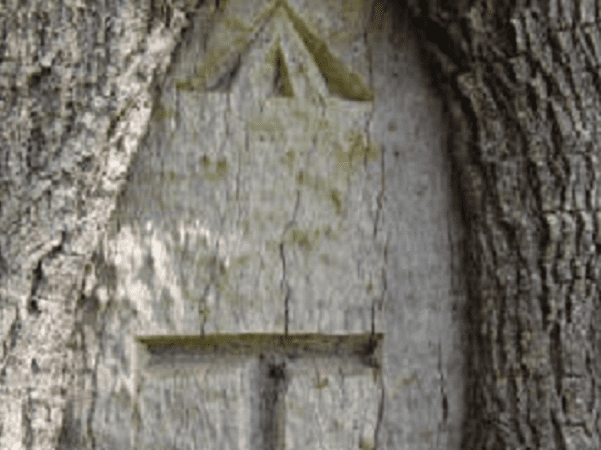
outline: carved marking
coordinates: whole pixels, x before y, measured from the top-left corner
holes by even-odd
[[[348,382],[344,382],[345,377],[359,376],[367,390],[377,390],[378,381],[364,375],[380,373],[381,334],[337,335],[300,334],[296,335],[262,334],[241,334],[236,335],[179,336],[156,336],[138,337],[138,392],[141,400],[136,399],[136,409],[151,419],[140,420],[158,436],[157,427],[169,435],[171,426],[192,430],[189,437],[181,430],[172,438],[179,442],[162,442],[155,445],[174,445],[178,448],[188,439],[195,442],[205,441],[199,448],[217,448],[205,442],[211,433],[216,438],[226,434],[233,435],[231,445],[223,447],[282,450],[286,448],[286,429],[292,430],[288,445],[298,446],[296,429],[306,420],[308,426],[318,429],[320,433],[339,433],[345,425],[338,423],[343,417],[327,417],[328,407],[339,408],[340,394]],[[356,415],[370,407],[363,404],[347,407],[345,413],[351,412],[355,422],[362,419]],[[347,434],[357,434],[356,440],[365,439],[365,432],[373,434],[373,429],[368,426],[360,435],[353,428],[357,424],[349,424]],[[219,419],[203,417],[202,410],[215,410],[222,404]],[[287,401],[286,395],[288,388],[293,386],[293,397]],[[338,424],[327,429],[322,419]],[[212,426],[229,427],[221,430],[210,431]],[[135,442],[141,449],[148,442]],[[306,416],[310,411],[323,417]],[[289,424],[287,420],[288,410],[292,415]],[[313,389],[320,394],[316,397],[311,393]],[[166,403],[160,398],[170,396]],[[245,389],[238,386],[249,382]],[[176,425],[168,424],[169,420],[175,421]],[[310,378],[309,384],[301,380]]]
[[[335,94],[347,100],[362,101],[373,101],[373,94],[359,75],[350,71],[347,66],[332,54],[327,43],[312,32],[308,26],[288,4],[285,0],[277,0],[255,23],[247,26],[238,26],[231,30],[230,22],[237,21],[231,17],[224,19],[223,28],[229,31],[231,35],[219,36],[214,47],[209,49],[204,61],[197,69],[196,76],[192,79],[178,81],[177,86],[181,89],[208,91],[245,92],[251,91],[268,96],[293,96],[299,98],[308,98],[313,95],[318,95],[322,98]],[[223,48],[228,41],[234,42]]]

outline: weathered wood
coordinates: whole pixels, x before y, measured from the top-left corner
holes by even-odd
[[[378,416],[378,406],[383,393],[381,378],[382,335],[296,335],[243,334],[239,335],[176,336],[159,336],[139,338],[135,407],[137,421],[132,439],[132,448],[200,448],[297,449],[313,446],[324,448],[374,446]]]
[[[462,238],[450,192],[448,165],[443,154],[440,106],[425,86],[410,34],[400,34],[395,13],[377,5],[361,14],[344,8],[345,2],[333,2],[324,13],[317,1],[295,10],[321,37],[306,44],[309,54],[325,42],[330,53],[317,55],[339,82],[328,84],[329,93],[339,96],[331,127],[317,136],[319,143],[341,138],[350,127],[360,132],[358,159],[347,158],[353,139],[348,141],[338,165],[309,148],[305,184],[288,186],[284,162],[266,159],[223,159],[227,149],[218,146],[207,159],[185,159],[194,154],[195,131],[209,135],[205,142],[243,144],[255,132],[254,149],[261,149],[261,130],[235,135],[243,126],[220,99],[236,70],[237,54],[224,62],[225,72],[206,79],[217,92],[174,95],[177,80],[194,78],[195,62],[224,36],[243,37],[258,8],[251,2],[241,2],[233,17],[242,20],[240,35],[232,32],[241,22],[223,20],[222,12],[209,4],[196,5],[179,2],[140,2],[79,8],[75,5],[18,5],[7,41],[20,60],[1,66],[11,74],[2,80],[10,110],[1,168],[3,180],[1,221],[2,279],[2,376],[0,445],[12,448],[126,448],[131,443],[134,341],[123,336],[158,332],[262,331],[385,332],[391,342],[384,350],[382,413],[378,412],[379,448],[458,448],[462,409],[460,318],[450,313],[463,303],[462,285],[452,277],[461,272],[452,257]],[[311,221],[340,228],[339,232],[314,241],[315,234],[292,228],[283,248],[259,255],[247,271],[238,265],[237,235],[245,218],[255,246],[279,223],[275,212],[284,209],[289,220],[297,206],[284,198],[298,188],[308,200],[298,202],[297,223],[306,227]],[[278,209],[259,197],[251,199],[273,217],[255,218],[246,210],[236,212],[222,199],[233,195],[231,174],[240,174],[240,186],[258,187],[283,203]],[[162,78],[187,10],[194,20],[168,77]],[[219,294],[266,293],[267,301],[245,297],[243,310],[215,300]],[[43,39],[32,23],[43,23],[46,9],[54,22],[43,30],[63,31],[68,39]],[[204,204],[212,212],[211,234],[202,231],[194,217]],[[106,227],[131,156],[140,147],[112,220]],[[61,112],[56,132],[43,109],[55,104]],[[22,29],[31,30],[30,47],[13,45]],[[269,121],[279,115],[277,101],[260,113]],[[21,143],[29,135],[40,144],[27,155]],[[203,174],[203,179],[181,176],[182,164]],[[373,103],[373,110],[364,114],[348,103]],[[152,108],[153,116],[146,139],[139,141]],[[26,74],[11,75],[26,66],[33,69],[29,87]],[[373,97],[350,87],[362,84],[373,92]],[[244,172],[251,166],[270,165],[267,171]],[[190,118],[205,113],[205,130],[195,130],[203,121]],[[370,159],[374,143],[382,148],[375,161]],[[276,88],[286,95],[293,81]],[[81,73],[66,69],[79,60]],[[37,8],[42,12],[38,17],[22,14]],[[378,19],[366,30],[368,13]],[[54,55],[53,68],[48,75],[48,55]],[[286,283],[277,286],[284,277],[282,258],[286,261]],[[329,304],[318,297],[330,290]],[[175,140],[180,152],[167,152]],[[309,129],[313,113],[302,123]],[[285,124],[294,140],[296,130]],[[284,300],[288,291],[288,318]],[[308,32],[297,31],[305,41]]]

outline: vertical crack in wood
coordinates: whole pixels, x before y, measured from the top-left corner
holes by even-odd
[[[296,223],[296,218],[300,202],[300,189],[297,187],[297,198],[292,218],[286,225],[282,233],[282,238],[279,247],[282,264],[282,279],[280,284],[280,288],[285,291],[284,304],[285,322],[284,326],[285,330],[285,334],[288,334],[289,322],[289,309],[290,289],[286,277],[286,260],[284,250],[285,235],[288,229]]]
[[[377,238],[379,219],[380,221],[380,215],[383,209],[383,205],[385,196],[385,153],[382,148],[381,155],[381,172],[380,176],[381,182],[380,192],[378,194],[377,198],[377,202],[376,217],[374,221],[374,238]],[[367,145],[369,147],[371,143],[370,141],[369,132],[367,133],[368,139]]]

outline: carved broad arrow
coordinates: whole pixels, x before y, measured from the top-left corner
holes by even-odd
[[[203,63],[197,68],[195,77],[178,81],[178,88],[206,91],[244,92],[258,98],[275,95],[299,98],[325,98],[332,95],[351,101],[373,101],[373,94],[359,74],[353,72],[338,58],[332,54],[327,43],[318,36],[285,0],[277,0],[267,4],[250,25],[233,16],[228,16],[222,20],[213,36]]]

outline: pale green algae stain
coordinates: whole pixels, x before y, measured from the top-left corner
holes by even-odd
[[[342,214],[342,213],[344,209],[344,201],[342,197],[342,193],[338,190],[337,189],[333,189],[329,191],[329,197],[332,202],[334,205],[335,211],[338,215]]]
[[[152,119],[162,121],[176,117],[175,116],[175,111],[171,108],[166,107],[161,101],[157,101],[154,106],[151,115],[152,115]]]
[[[362,450],[372,450],[374,447],[368,440],[363,437],[360,439],[359,448]]]
[[[295,156],[296,156],[294,151],[292,150],[288,150],[280,159],[281,162],[288,168],[290,172],[293,172],[294,168]]]
[[[318,248],[323,235],[323,231],[319,229],[307,229],[305,230],[295,227],[286,232],[283,239],[283,243],[299,248],[308,257],[312,256]],[[278,251],[279,249],[279,243],[278,245]]]
[[[249,130],[252,132],[257,132],[259,133],[264,132],[268,134],[272,140],[284,140],[286,135],[286,127],[281,118],[272,116],[270,117],[265,117],[258,115],[254,115],[248,122]]]
[[[305,186],[313,188],[321,198],[327,199],[331,204],[336,214],[340,215],[344,212],[345,206],[344,194],[338,189],[330,188],[331,181],[335,184],[335,180],[323,180],[321,177],[309,175],[306,171],[302,170],[297,173],[296,182],[301,186]]]
[[[327,179],[310,174],[307,170],[301,169],[296,174],[295,180],[298,185],[309,187],[316,191],[320,198],[327,199],[338,216],[344,213],[346,207],[344,193],[333,187],[339,185],[340,181],[346,181],[351,176],[364,169],[364,162],[375,162],[381,157],[381,147],[375,143],[366,144],[365,133],[356,130],[348,132],[345,138],[345,145],[335,142],[330,134],[329,140],[334,146],[333,156],[335,160],[336,171]],[[296,154],[295,150],[289,150],[280,157],[280,163],[287,167],[289,171],[294,172]],[[317,125],[327,127],[329,122],[321,119]]]
[[[314,385],[316,389],[323,389],[329,386],[329,380],[326,376],[326,378],[320,380],[318,379],[316,380]]]
[[[351,175],[355,173],[362,167],[362,163],[366,160],[370,162],[376,161],[381,155],[381,150],[379,146],[375,144],[364,144],[365,134],[359,131],[351,131],[346,135],[346,140],[348,144],[348,152],[339,144],[336,145],[335,154],[338,171],[341,175]]]
[[[215,168],[212,172],[210,169],[212,165],[211,161],[209,156],[205,154],[198,159],[203,170],[203,178],[209,181],[213,182],[225,180],[229,171],[229,165],[226,158],[219,158],[215,163]]]

